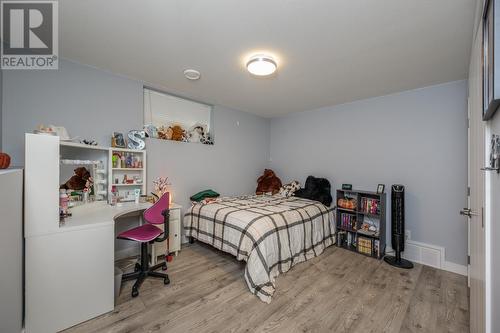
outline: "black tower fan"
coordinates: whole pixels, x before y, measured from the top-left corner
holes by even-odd
[[[405,221],[404,200],[405,190],[403,185],[392,185],[391,194],[391,240],[392,246],[395,252],[395,256],[385,256],[384,260],[391,265],[401,268],[408,269],[414,268],[412,262],[401,258],[401,254],[404,250],[405,232]]]

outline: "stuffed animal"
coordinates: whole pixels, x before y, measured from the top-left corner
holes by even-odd
[[[205,133],[205,136],[201,139],[201,143],[208,145],[214,145],[214,143],[210,134],[209,133]]]
[[[280,189],[279,192],[279,194],[285,197],[289,197],[294,195],[295,192],[301,188],[300,184],[299,182],[295,180],[288,184],[283,185]]]
[[[185,130],[179,125],[175,125],[168,128],[171,129],[172,133],[171,136],[171,140],[178,141],[183,141],[185,136]]]
[[[275,175],[274,171],[269,169],[265,169],[263,175],[258,178],[258,185],[256,190],[256,194],[259,195],[268,193],[272,193],[273,195],[279,192],[279,190],[282,185],[282,183],[280,179]]]
[[[170,127],[166,128],[165,126],[162,126],[158,128],[157,133],[159,139],[167,140],[171,140],[172,135],[172,131]]]
[[[191,127],[187,133],[186,135],[187,137],[187,141],[190,142],[198,143],[202,142],[202,141],[206,134],[204,133],[206,132],[204,126],[200,125],[196,125],[192,127]]]
[[[89,171],[84,167],[79,167],[74,170],[75,175],[74,175],[65,183],[60,186],[60,189],[82,190],[87,189],[93,184],[93,180]]]
[[[331,187],[330,182],[324,178],[317,178],[312,176],[308,176],[304,188],[296,191],[294,196],[317,201],[319,201],[328,207],[332,204]]]

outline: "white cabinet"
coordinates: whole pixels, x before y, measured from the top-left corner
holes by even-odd
[[[57,332],[110,311],[114,309],[114,225],[110,224],[101,227],[62,232],[46,235],[31,237],[26,240],[26,273],[25,282],[26,302],[25,325],[26,333],[39,332]]]
[[[152,264],[156,264],[157,260],[157,257],[163,255],[167,253],[175,253],[176,255],[181,248],[181,213],[182,207],[174,203],[173,202],[170,206],[169,237],[168,241],[160,242],[155,242],[152,247]],[[163,226],[158,225],[162,229],[163,231]]]
[[[8,332],[19,333],[22,331],[23,313],[23,270],[22,266],[23,258],[23,233],[22,235],[23,223],[22,216],[23,171],[19,169],[10,169],[8,170],[0,170],[0,282],[0,332]]]

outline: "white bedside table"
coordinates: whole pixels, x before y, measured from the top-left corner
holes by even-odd
[[[171,202],[170,209],[169,232],[169,236],[168,241],[160,242],[155,242],[151,247],[151,264],[154,265],[158,262],[158,256],[173,253],[177,255],[181,248],[181,232],[182,212],[182,206]],[[162,225],[156,225],[162,229],[164,229]]]

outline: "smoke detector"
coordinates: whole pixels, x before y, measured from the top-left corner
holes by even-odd
[[[195,81],[196,80],[200,79],[201,75],[202,74],[198,71],[193,69],[187,69],[183,71],[185,77],[189,80]]]

